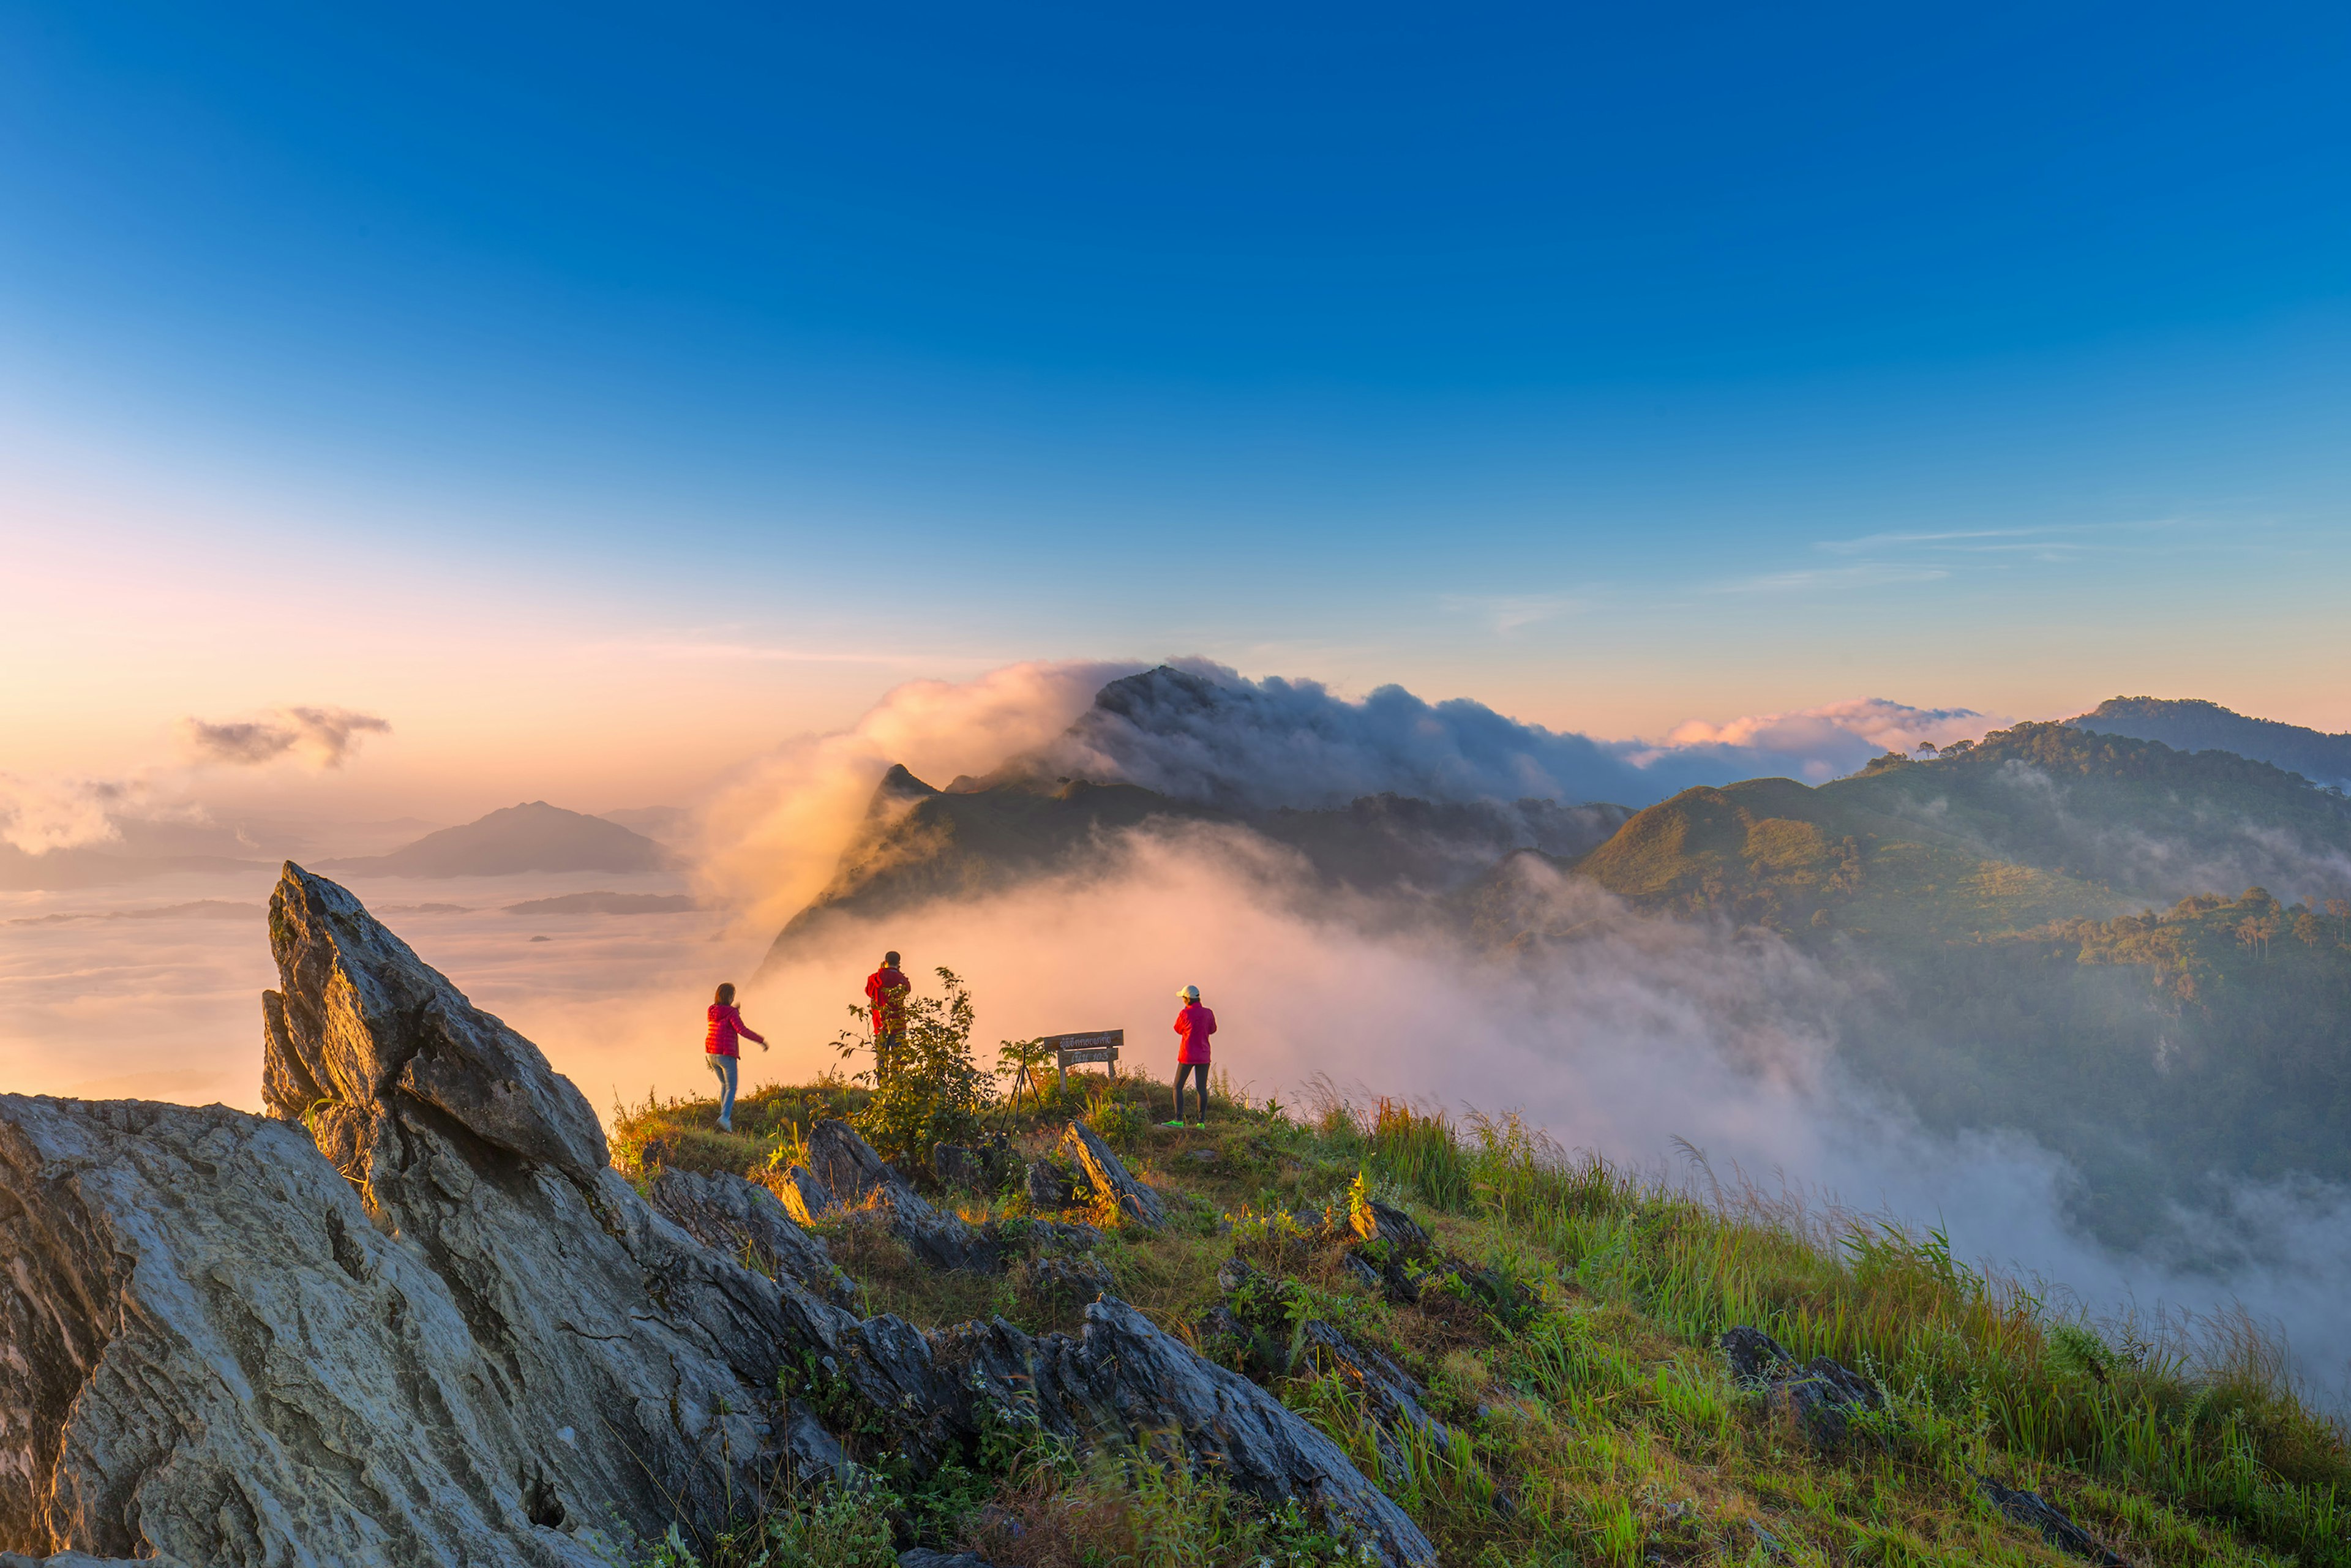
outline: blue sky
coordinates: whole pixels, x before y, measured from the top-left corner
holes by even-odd
[[[0,415],[12,434],[11,533],[43,559],[53,624],[84,571],[146,573],[159,607],[211,546],[267,591],[349,594],[354,618],[398,621],[386,582],[464,584],[512,619],[774,653],[777,724],[798,698],[796,652],[873,660],[868,684],[1019,657],[1203,653],[1249,669],[1483,697],[1528,718],[1616,734],[1865,694],[2023,714],[2146,688],[2351,727],[2338,605],[2351,558],[2351,14],[2337,8],[1201,7],[301,7],[0,6]],[[219,702],[256,681],[234,573],[163,627]]]

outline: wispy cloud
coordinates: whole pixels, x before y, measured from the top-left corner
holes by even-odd
[[[1930,564],[1909,564],[1873,561],[1841,567],[1801,569],[1766,574],[1717,584],[1710,591],[1729,594],[1778,593],[1857,589],[1937,580],[1951,575],[1947,568]]]
[[[1579,612],[1588,607],[1588,601],[1578,596],[1563,594],[1532,595],[1445,595],[1438,601],[1447,612],[1474,614],[1486,621],[1497,635],[1506,635],[1523,627]]]
[[[1949,545],[1965,548],[1984,548],[1975,541],[2007,539],[2040,538],[2055,530],[2044,529],[2004,528],[1921,532],[1885,532],[1847,539],[1818,541],[1813,548],[1827,553],[1843,555],[1858,554],[1918,545]]]

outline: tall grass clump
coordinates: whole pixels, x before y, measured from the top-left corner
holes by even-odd
[[[1420,1111],[1405,1103],[1381,1097],[1369,1129],[1369,1165],[1380,1179],[1444,1212],[1461,1212],[1468,1208],[1472,1196],[1468,1160],[1443,1111]]]

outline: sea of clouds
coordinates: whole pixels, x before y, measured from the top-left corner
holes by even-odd
[[[1833,1043],[1840,980],[1771,936],[1642,915],[1572,878],[1521,889],[1560,939],[1501,958],[1354,895],[1316,892],[1294,856],[1238,828],[1170,825],[1122,834],[1079,873],[832,931],[753,981],[776,929],[821,887],[893,762],[936,784],[1018,759],[1251,806],[1320,804],[1385,789],[1463,800],[1543,795],[1641,805],[1689,785],[1777,772],[1811,780],[1849,770],[1880,751],[1980,735],[1991,719],[1865,700],[1681,729],[1656,745],[1604,741],[1516,723],[1472,702],[1428,703],[1393,687],[1351,702],[1311,682],[1249,681],[1210,664],[1183,666],[1216,692],[1206,714],[1101,716],[1094,695],[1135,664],[1026,664],[967,682],[901,686],[848,730],[792,740],[716,787],[696,814],[691,881],[706,908],[685,915],[517,917],[506,904],[591,888],[671,892],[684,880],[591,873],[437,883],[368,878],[354,890],[475,1000],[538,1041],[600,1105],[702,1091],[700,1011],[718,980],[743,984],[747,1018],[775,1043],[745,1061],[749,1082],[802,1080],[829,1067],[865,972],[888,946],[919,976],[950,966],[973,986],[986,1042],[1068,1030],[1124,1027],[1139,1066],[1157,1064],[1179,986],[1199,984],[1219,1014],[1218,1066],[1254,1092],[1292,1099],[1312,1080],[1459,1109],[1517,1110],[1562,1142],[1667,1175],[1693,1176],[1682,1149],[1699,1150],[1714,1174],[1945,1230],[1962,1255],[2038,1280],[2097,1313],[2220,1312],[2239,1303],[2290,1339],[2307,1381],[2338,1400],[2351,1374],[2351,1336],[2338,1307],[2351,1281],[2351,1204],[2340,1190],[2308,1183],[2241,1187],[2222,1214],[2183,1215],[2169,1248],[2117,1255],[2066,1221],[2074,1173],[2062,1156],[2011,1133],[1938,1135],[1844,1076]],[[187,878],[82,893],[0,894],[0,1069],[11,1089],[258,1103],[258,989],[273,981],[262,915],[266,873],[231,883]]]

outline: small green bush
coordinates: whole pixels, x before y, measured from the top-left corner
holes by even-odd
[[[970,1039],[976,1013],[967,988],[955,972],[943,967],[936,970],[943,995],[905,997],[905,1042],[886,1069],[858,1075],[874,1084],[872,1097],[851,1115],[852,1123],[883,1158],[918,1167],[925,1165],[939,1143],[969,1144],[978,1139],[982,1117],[996,1096],[991,1075],[974,1060]],[[837,1043],[843,1060],[872,1048],[870,1038],[847,1030]],[[869,1019],[869,1009],[852,1006],[852,1017]]]

